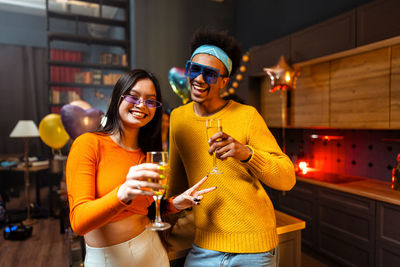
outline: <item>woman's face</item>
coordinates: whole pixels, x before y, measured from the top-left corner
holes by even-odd
[[[144,126],[152,120],[156,112],[156,108],[150,108],[145,105],[144,101],[147,99],[151,99],[156,100],[156,91],[155,87],[153,83],[150,79],[147,78],[138,80],[129,92],[130,95],[134,95],[141,99],[140,104],[132,104],[123,99],[119,107],[119,114],[121,121],[125,128],[134,128],[138,129]]]

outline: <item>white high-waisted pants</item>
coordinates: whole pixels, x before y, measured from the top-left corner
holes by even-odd
[[[169,267],[169,260],[166,251],[161,242],[157,233],[154,231],[145,229],[142,233],[128,241],[118,244],[101,248],[96,248],[86,245],[86,253],[84,265],[86,267],[165,267]]]

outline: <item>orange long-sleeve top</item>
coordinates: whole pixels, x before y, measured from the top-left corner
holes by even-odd
[[[74,141],[67,159],[66,172],[66,178],[69,204],[70,206],[70,220],[72,229],[79,235],[83,235],[92,230],[100,227],[108,223],[120,220],[134,214],[147,215],[148,209],[154,199],[150,196],[138,196],[128,205],[119,200],[117,196],[118,189],[125,181],[129,168],[143,162],[145,157],[141,150],[131,151],[125,149],[116,144],[107,134],[93,133],[86,133],[81,135]],[[167,206],[167,213],[177,212],[172,203],[172,199],[169,199]]]

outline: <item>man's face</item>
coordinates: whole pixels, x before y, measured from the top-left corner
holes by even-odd
[[[229,80],[229,78],[225,77],[218,77],[216,84],[209,84],[204,81],[202,74],[201,74],[195,78],[189,80],[191,95],[191,99],[195,102],[202,104],[220,98],[220,89],[224,88]],[[192,58],[192,62],[218,69],[221,75],[227,75],[226,69],[222,62],[214,56],[207,54],[197,54]]]

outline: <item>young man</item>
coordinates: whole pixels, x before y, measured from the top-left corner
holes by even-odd
[[[239,66],[241,55],[240,46],[235,39],[225,33],[212,30],[199,30],[194,35],[191,46],[192,56],[186,65],[185,74],[189,78],[192,102],[176,109],[172,112],[170,122],[170,167],[168,195],[175,195],[194,185],[199,178],[210,172],[213,167],[212,154],[216,153],[218,168],[223,174],[211,174],[203,186],[208,187],[216,186],[218,189],[207,198],[200,201],[194,208],[196,231],[193,248],[187,256],[185,266],[276,266],[277,262],[276,248],[278,244],[274,208],[260,181],[270,187],[280,190],[290,190],[295,184],[294,167],[289,158],[282,152],[259,113],[253,107],[240,104],[232,100],[225,100],[220,97],[220,90],[226,86],[230,77]],[[222,130],[208,139],[206,129],[206,119],[218,119],[222,120]]]

